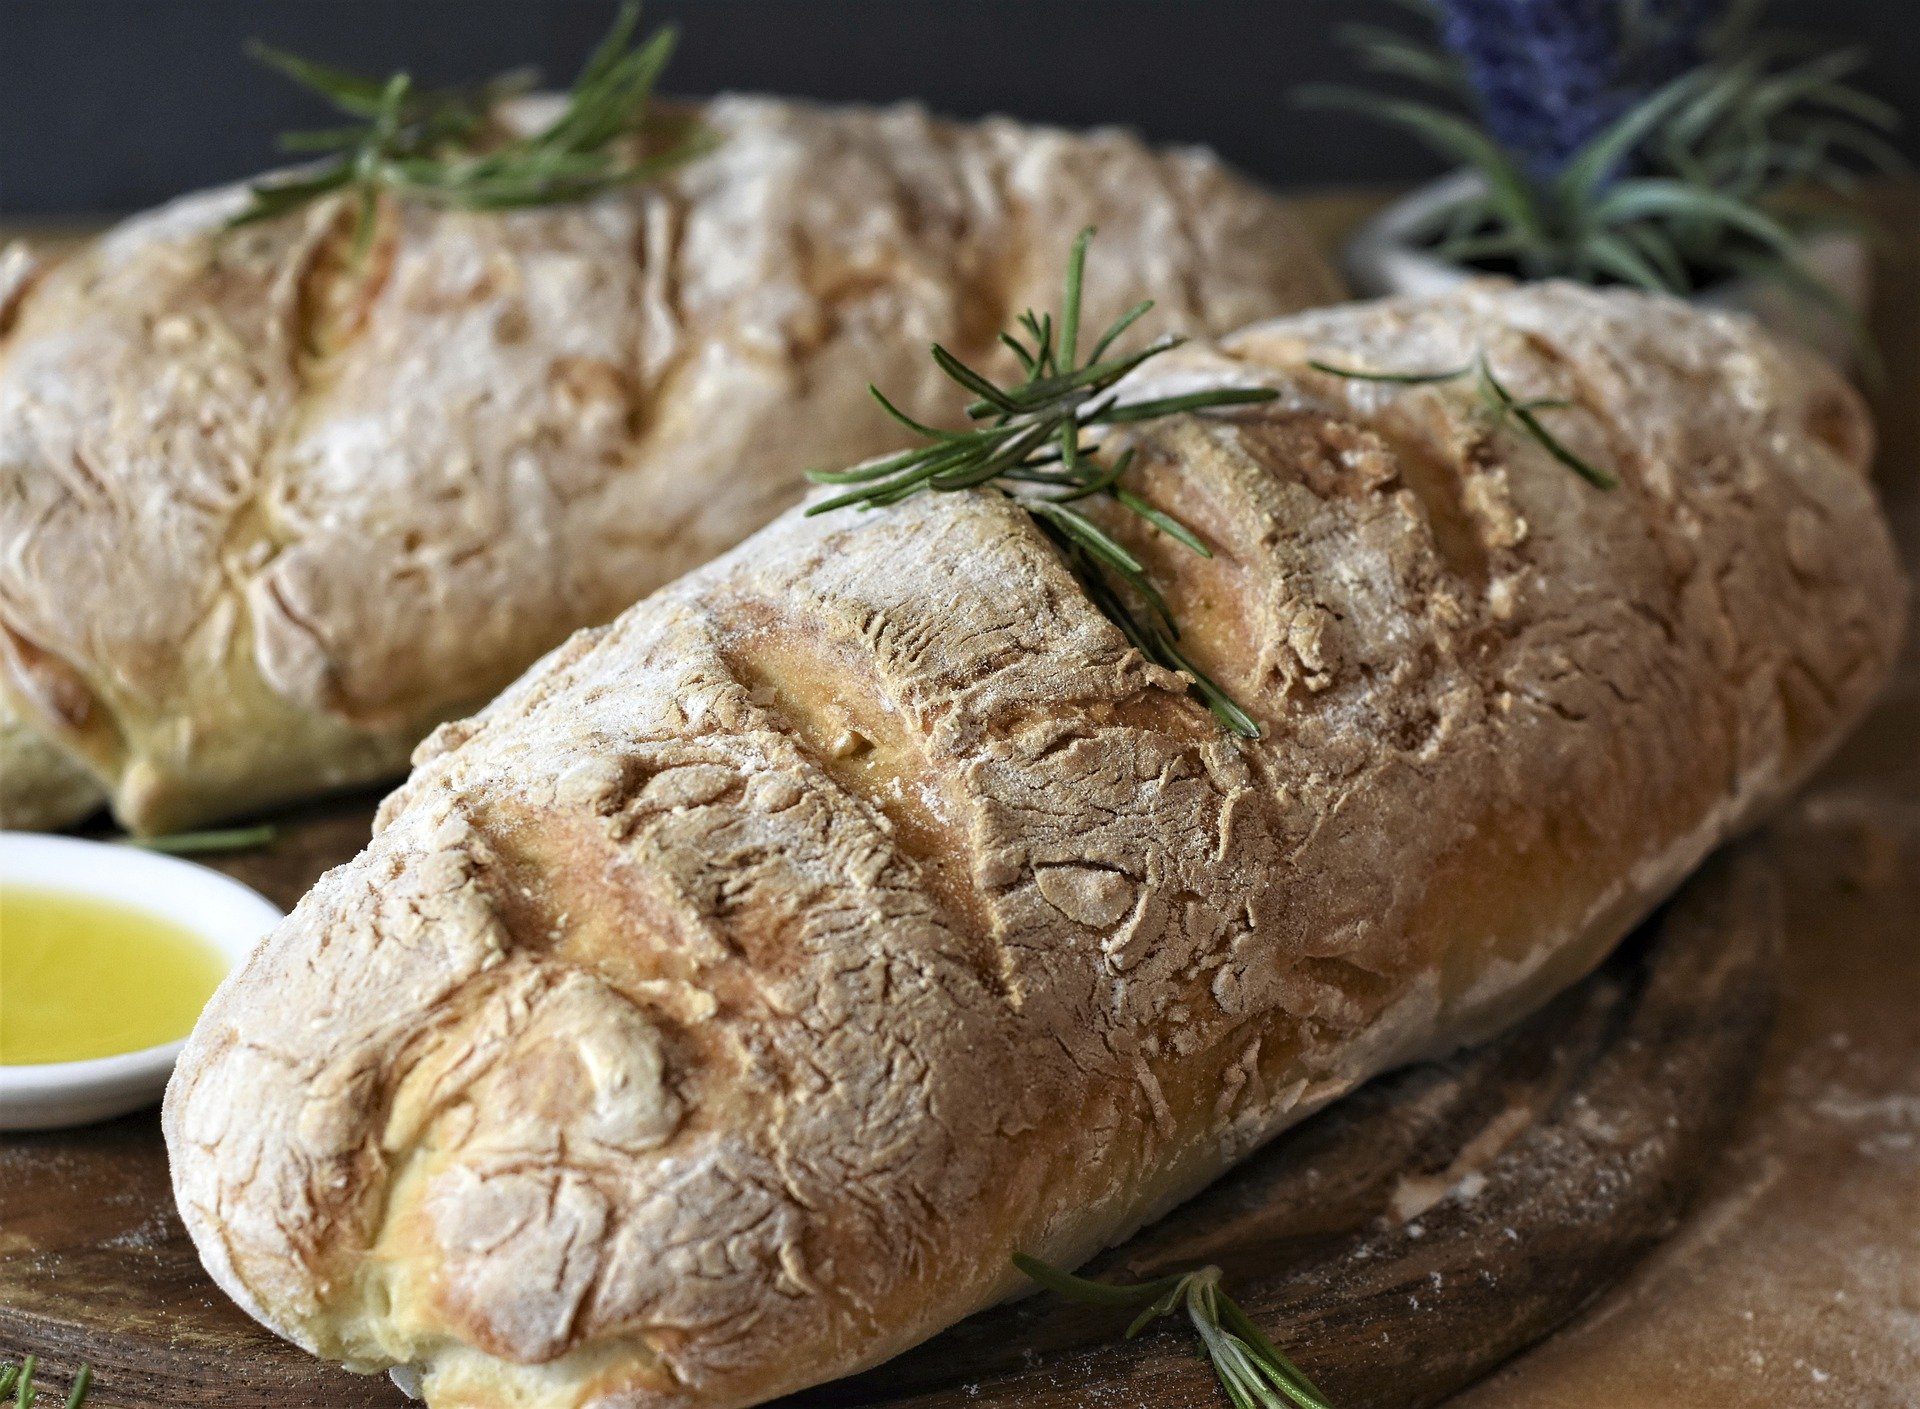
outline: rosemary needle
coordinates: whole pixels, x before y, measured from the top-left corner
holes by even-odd
[[[1474,374],[1477,392],[1497,427],[1510,419],[1517,421],[1525,433],[1557,460],[1596,487],[1607,491],[1618,487],[1618,478],[1577,454],[1549,431],[1536,414],[1544,410],[1567,409],[1572,403],[1561,399],[1550,398],[1521,401],[1514,396],[1496,375],[1483,351],[1472,362],[1458,368],[1426,372],[1375,372],[1344,367],[1318,360],[1309,360],[1307,365],[1316,371],[1351,380],[1412,386],[1443,384]]]
[[[1148,660],[1181,674],[1224,727],[1243,738],[1260,737],[1259,724],[1184,652],[1170,607],[1138,558],[1074,505],[1095,496],[1113,501],[1204,558],[1212,552],[1187,526],[1121,486],[1134,457],[1131,449],[1104,465],[1081,435],[1089,427],[1140,422],[1182,412],[1271,401],[1278,393],[1270,388],[1218,388],[1121,405],[1113,388],[1128,372],[1185,340],[1168,334],[1126,355],[1109,355],[1116,341],[1153,306],[1143,301],[1114,321],[1093,344],[1084,362],[1078,361],[1085,257],[1094,230],[1080,231],[1069,258],[1060,322],[1029,310],[1017,320],[1024,335],[1000,334],[1025,372],[1024,381],[999,386],[936,343],[931,357],[945,374],[974,397],[965,413],[980,426],[959,432],[932,428],[905,414],[875,386],[868,389],[885,413],[928,444],[843,471],[808,471],[809,480],[846,489],[806,509],[809,517],[852,506],[868,509],[891,505],[920,492],[992,488],[1016,500],[1063,556],[1095,605]]]
[[[1128,1286],[1092,1281],[1066,1272],[1036,1258],[1016,1253],[1012,1261],[1028,1278],[1063,1297],[1090,1304],[1139,1309],[1125,1334],[1130,1340],[1155,1320],[1184,1310],[1202,1342],[1216,1376],[1235,1409],[1332,1409],[1332,1405],[1313,1383],[1251,1320],[1221,1287],[1222,1271],[1215,1265]]]
[[[655,82],[672,55],[677,31],[667,26],[637,45],[638,0],[628,0],[569,90],[560,115],[536,133],[510,137],[492,119],[498,104],[532,85],[530,73],[511,73],[470,88],[419,90],[405,71],[380,79],[340,70],[255,42],[253,56],[326,99],[357,123],[337,128],[284,134],[283,150],[319,155],[316,165],[254,183],[251,203],[231,220],[234,226],[274,218],[337,191],[358,197],[355,250],[365,253],[382,191],[446,206],[493,210],[580,201],[626,184],[649,180],[711,149],[711,139],[692,125],[654,121],[648,110]],[[668,149],[651,157],[632,158],[624,140],[675,127]]]
[[[277,835],[277,829],[269,824],[250,827],[181,832],[142,838],[126,838],[133,845],[156,852],[179,855],[250,850],[270,844]]]
[[[38,1391],[33,1383],[38,1364],[37,1356],[28,1355],[19,1365],[11,1363],[0,1364],[0,1399],[12,1393],[14,1409],[32,1409],[38,1399]],[[85,1403],[91,1387],[92,1373],[90,1365],[83,1364],[76,1375],[70,1392],[65,1402],[65,1409],[78,1409]]]

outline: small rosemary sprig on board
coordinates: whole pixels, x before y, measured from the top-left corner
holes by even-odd
[[[9,1362],[0,1365],[0,1399],[12,1394],[14,1409],[33,1409],[40,1393],[33,1383],[38,1364],[37,1357],[29,1355],[18,1365]],[[65,1409],[78,1409],[85,1403],[91,1386],[92,1374],[90,1365],[83,1364],[76,1375],[69,1395],[65,1402]]]
[[[204,830],[161,834],[148,837],[128,837],[123,840],[140,848],[165,854],[182,855],[233,852],[260,848],[274,842],[278,829],[270,823],[251,827]]]
[[[532,85],[530,73],[508,74],[475,87],[420,91],[403,70],[383,80],[329,67],[259,43],[250,46],[254,56],[327,100],[358,123],[338,128],[284,134],[280,146],[290,152],[325,154],[316,166],[254,183],[251,203],[231,220],[234,226],[274,218],[334,192],[352,192],[359,199],[354,248],[362,254],[370,240],[382,191],[446,206],[495,210],[580,201],[626,184],[651,179],[711,148],[706,135],[688,126],[662,154],[635,159],[622,150],[622,139],[638,137],[647,126],[654,83],[672,55],[677,33],[670,25],[636,44],[639,4],[628,0],[568,92],[562,113],[538,132],[523,136],[506,135],[492,119],[497,104]]]
[[[1401,373],[1368,371],[1344,367],[1317,360],[1309,360],[1308,365],[1316,371],[1351,380],[1414,386],[1447,383],[1471,375],[1476,376],[1476,390],[1496,428],[1511,418],[1550,455],[1599,489],[1610,490],[1618,487],[1618,478],[1577,454],[1549,431],[1536,414],[1541,411],[1571,408],[1572,402],[1562,399],[1517,400],[1495,374],[1484,352],[1462,367],[1438,371]]]
[[[1016,1253],[1012,1260],[1027,1277],[1056,1294],[1088,1304],[1140,1309],[1125,1334],[1131,1340],[1155,1320],[1184,1310],[1200,1338],[1219,1381],[1235,1409],[1333,1409],[1331,1404],[1309,1378],[1266,1337],[1221,1287],[1222,1271],[1214,1265],[1129,1286],[1098,1282],[1072,1275],[1036,1258]]]
[[[1070,254],[1060,322],[1028,310],[1018,321],[1030,342],[1007,332],[1000,335],[1026,372],[1022,382],[996,385],[937,343],[930,349],[934,361],[948,377],[977,398],[965,408],[969,419],[986,424],[960,432],[928,427],[902,412],[875,385],[868,388],[885,413],[929,444],[843,471],[808,471],[810,481],[849,488],[805,510],[809,517],[852,506],[868,509],[894,504],[924,490],[956,491],[991,487],[1019,503],[1064,556],[1095,604],[1145,657],[1188,678],[1192,689],[1227,729],[1245,738],[1259,737],[1260,725],[1180,649],[1178,628],[1167,602],[1138,558],[1074,505],[1101,496],[1122,506],[1204,558],[1213,553],[1190,529],[1121,485],[1134,455],[1131,449],[1103,464],[1081,434],[1092,427],[1145,421],[1181,412],[1269,401],[1279,394],[1270,388],[1220,388],[1120,405],[1112,388],[1130,371],[1185,340],[1168,334],[1127,355],[1108,355],[1116,341],[1154,305],[1146,300],[1126,312],[1096,339],[1084,361],[1079,360],[1082,287],[1090,227],[1080,232]]]

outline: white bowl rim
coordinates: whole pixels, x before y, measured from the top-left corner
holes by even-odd
[[[143,909],[183,925],[222,954],[230,974],[284,916],[277,906],[245,884],[200,863],[130,845],[41,833],[0,831],[0,880],[74,892]],[[0,1065],[0,1096],[9,1102],[36,1102],[59,1096],[78,1097],[166,1077],[184,1044],[185,1037],[144,1049],[70,1062]]]

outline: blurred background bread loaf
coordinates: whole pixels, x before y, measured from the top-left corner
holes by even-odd
[[[712,151],[664,178],[589,201],[500,214],[384,199],[360,251],[352,197],[329,197],[268,222],[229,228],[248,200],[238,187],[191,196],[132,220],[62,259],[17,252],[0,349],[0,687],[8,696],[0,790],[15,825],[60,826],[107,796],[125,827],[159,832],[393,774],[433,723],[481,704],[542,652],[742,538],[800,495],[805,468],[848,462],[898,445],[902,433],[867,397],[868,382],[885,377],[911,415],[949,416],[924,348],[934,340],[992,366],[1009,311],[1053,296],[1068,243],[1085,224],[1104,227],[1087,279],[1090,320],[1151,297],[1168,326],[1204,333],[1335,299],[1341,288],[1288,207],[1196,149],[1153,152],[1129,134],[937,121],[918,108],[856,109],[730,96],[698,110]]]

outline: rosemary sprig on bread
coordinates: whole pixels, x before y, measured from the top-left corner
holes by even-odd
[[[1117,1285],[1078,1277],[1031,1256],[1016,1253],[1012,1261],[1030,1279],[1058,1295],[1088,1304],[1140,1309],[1124,1335],[1132,1340],[1157,1319],[1184,1310],[1202,1342],[1218,1380],[1235,1409],[1332,1409],[1332,1405],[1310,1379],[1263,1333],[1221,1287],[1222,1271],[1215,1265],[1130,1285]]]
[[[257,43],[253,55],[359,121],[344,127],[284,134],[283,150],[322,155],[317,165],[254,183],[251,203],[234,218],[234,225],[270,219],[340,191],[358,197],[356,249],[366,248],[382,192],[450,207],[496,210],[574,202],[660,175],[709,149],[707,137],[691,125],[663,119],[649,111],[654,85],[670,58],[678,35],[670,25],[637,42],[639,4],[628,0],[569,90],[561,113],[535,133],[516,135],[495,119],[499,104],[531,87],[533,74],[518,71],[466,88],[419,89],[404,70],[383,79],[348,72]]]
[[[1218,388],[1122,404],[1114,387],[1127,373],[1186,340],[1167,334],[1128,354],[1109,355],[1116,341],[1154,306],[1143,300],[1113,322],[1079,360],[1081,297],[1086,252],[1094,230],[1081,230],[1070,254],[1060,322],[1029,309],[1018,321],[1026,337],[1000,334],[1025,371],[1024,381],[1000,386],[936,343],[930,351],[941,371],[976,398],[965,409],[970,420],[986,423],[960,432],[925,425],[903,412],[874,385],[868,390],[887,414],[928,444],[842,471],[809,470],[813,482],[847,489],[807,508],[809,517],[856,505],[864,510],[893,504],[920,492],[992,489],[1016,500],[1064,556],[1094,603],[1147,659],[1187,677],[1191,688],[1227,730],[1246,738],[1260,737],[1260,725],[1182,650],[1172,610],[1138,558],[1075,505],[1097,497],[1116,503],[1204,558],[1213,553],[1191,529],[1123,486],[1134,451],[1103,461],[1085,434],[1091,428],[1144,421],[1183,412],[1271,401],[1279,393],[1263,387]]]
[[[1494,372],[1484,352],[1459,368],[1417,372],[1379,372],[1346,367],[1311,359],[1307,364],[1314,370],[1345,379],[1411,386],[1449,383],[1471,375],[1475,377],[1475,389],[1496,429],[1511,419],[1554,458],[1596,487],[1607,491],[1618,487],[1618,478],[1576,453],[1546,427],[1537,414],[1542,411],[1569,409],[1574,403],[1559,398],[1518,399]]]

